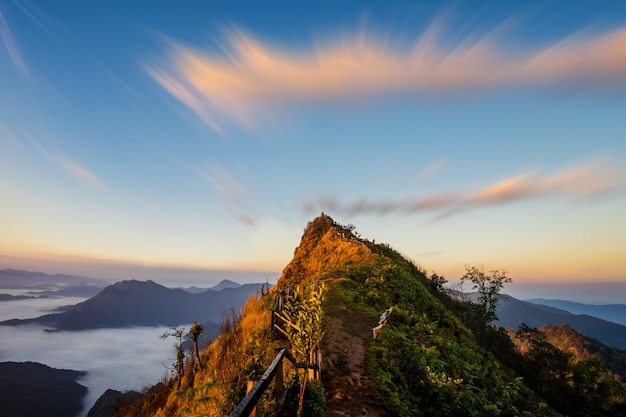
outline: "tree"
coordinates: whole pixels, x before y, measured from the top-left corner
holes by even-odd
[[[184,363],[185,355],[184,350],[182,344],[182,339],[185,331],[185,327],[175,326],[171,328],[172,332],[166,332],[159,336],[161,339],[165,339],[169,337],[174,337],[176,340],[176,359],[174,363],[174,368],[176,372],[177,376],[177,389],[180,390],[181,384],[182,379],[184,374]]]
[[[203,370],[203,366],[198,347],[198,340],[199,336],[203,333],[204,329],[203,325],[197,322],[194,322],[190,329],[189,334],[194,346],[194,355],[196,359],[200,369]]]
[[[511,283],[512,279],[508,277],[506,271],[492,270],[487,274],[482,267],[469,266],[465,265],[466,272],[461,279],[461,282],[469,281],[474,284],[472,288],[479,292],[479,303],[482,308],[483,318],[487,324],[497,319],[496,311],[499,298],[499,294],[505,283]]]
[[[448,282],[446,278],[444,276],[440,276],[436,273],[433,271],[430,277],[429,276],[430,281],[434,284],[435,288],[440,292],[444,290],[444,285]]]

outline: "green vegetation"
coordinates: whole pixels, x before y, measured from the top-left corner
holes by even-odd
[[[548,333],[541,329],[537,329],[522,325],[514,335],[522,354],[516,363],[516,369],[530,387],[534,389],[560,412],[570,416],[622,416],[626,410],[624,406],[626,392],[620,378],[614,378],[607,366],[600,358],[581,351],[578,355],[570,349],[560,349],[548,341]],[[553,334],[558,330],[553,327],[547,330]]]
[[[368,352],[368,365],[372,376],[382,391],[392,414],[397,416],[518,415],[547,415],[518,377],[499,364],[493,355],[478,346],[471,333],[427,288],[428,279],[419,269],[405,260],[399,263],[394,260],[401,256],[394,253],[392,257],[380,257],[372,262],[349,270],[348,279],[341,283],[343,294],[355,307],[375,317],[390,306],[395,307],[388,324],[378,338],[371,342]]]
[[[466,266],[466,272],[461,278],[461,283],[468,281],[473,283],[473,290],[477,291],[479,295],[479,304],[482,308],[483,322],[489,323],[497,319],[496,312],[499,299],[499,295],[505,283],[509,283],[513,280],[506,275],[506,271],[492,270],[488,274],[481,268],[473,266]]]
[[[332,340],[351,339],[354,348],[362,348],[363,375],[356,378],[361,387],[352,389],[354,396],[367,391],[367,400],[391,416],[613,416],[624,415],[624,390],[620,379],[609,371],[597,356],[577,358],[553,345],[537,329],[521,328],[515,340],[522,348],[517,347],[505,329],[493,326],[499,292],[510,279],[505,272],[468,267],[462,280],[471,282],[479,293],[477,304],[446,288],[446,279],[434,273],[428,278],[424,270],[388,246],[361,239],[353,226],[343,227],[323,214],[309,224],[295,253],[275,287],[248,301],[242,312],[232,312],[224,317],[221,334],[195,358],[205,368],[196,370],[192,359],[184,359],[183,378],[178,377],[178,384],[168,381],[159,395],[144,412],[122,413],[118,416],[203,416],[228,415],[245,395],[246,382],[262,376],[279,348],[288,348],[300,363],[308,363],[328,330],[347,332]],[[338,381],[325,380],[325,386],[309,379],[295,366],[284,361],[285,385],[291,391],[287,401],[288,415],[323,416],[326,405],[341,406],[342,399],[326,399],[325,393]],[[281,311],[281,333],[270,328],[272,309],[278,296],[288,287],[290,292]],[[257,416],[272,416],[274,391],[271,387],[257,406]],[[393,306],[393,312],[376,340],[367,331],[375,326],[381,313]],[[358,317],[372,324],[354,323],[331,328],[342,313]],[[325,284],[305,295],[304,288],[320,281]],[[344,409],[351,414],[362,414],[362,409]],[[326,293],[332,300],[332,305],[323,299]],[[332,352],[324,352],[325,358],[331,356]]]
[[[285,320],[283,331],[289,340],[290,351],[297,363],[307,365],[314,362],[318,354],[323,336],[322,321],[323,317],[322,300],[324,285],[320,284],[317,288],[313,289],[306,294],[296,289],[288,299],[281,313]],[[306,388],[309,377],[309,371],[306,367],[299,370],[299,392],[297,412],[298,417],[302,415]]]

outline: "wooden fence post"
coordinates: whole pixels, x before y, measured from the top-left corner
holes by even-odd
[[[250,392],[255,385],[257,381],[253,380],[249,380],[247,381],[246,394],[247,394]],[[249,417],[256,417],[256,407],[250,412]]]
[[[278,368],[275,377],[275,409],[277,410],[281,405],[282,399],[283,401],[284,387],[283,366],[282,361],[278,364]]]

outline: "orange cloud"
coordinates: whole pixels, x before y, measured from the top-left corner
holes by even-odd
[[[371,99],[399,92],[427,95],[469,91],[529,84],[562,83],[576,80],[591,83],[626,82],[626,27],[597,35],[576,35],[556,43],[525,50],[506,44],[500,30],[475,40],[467,40],[452,47],[446,46],[439,36],[440,29],[434,27],[406,46],[407,42],[360,33],[299,50],[270,45],[240,31],[231,32],[227,37],[223,54],[203,52],[171,41],[163,61],[144,66],[149,75],[174,97],[190,109],[206,124],[217,131],[222,131],[226,125],[235,123],[250,128],[269,118],[270,108],[276,109],[292,103],[331,100],[346,101],[365,98]]]
[[[541,178],[535,173],[524,173],[475,191],[467,192],[441,192],[422,197],[399,200],[372,200],[364,198],[343,204],[332,196],[320,196],[302,204],[302,209],[305,214],[310,215],[322,211],[350,216],[361,214],[386,215],[392,213],[409,214],[428,211],[439,212],[441,216],[446,216],[480,206],[489,206],[541,197],[545,198],[557,195],[582,198],[592,198],[623,188],[626,183],[626,176],[623,171],[606,159],[596,159],[558,172],[546,178]]]

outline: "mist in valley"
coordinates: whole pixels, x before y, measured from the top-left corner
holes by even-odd
[[[54,368],[86,371],[87,375],[78,382],[89,389],[84,401],[84,408],[80,415],[85,416],[98,398],[109,388],[121,391],[132,390],[139,391],[158,382],[169,372],[167,368],[172,362],[175,355],[174,340],[170,338],[163,340],[159,338],[170,327],[135,327],[79,331],[45,332],[45,327],[39,325],[32,324],[15,327],[0,325],[0,362],[12,361],[19,362],[31,361],[43,363]],[[0,321],[15,318],[30,318],[49,313],[54,309],[86,300],[76,297],[58,297],[0,302]]]

